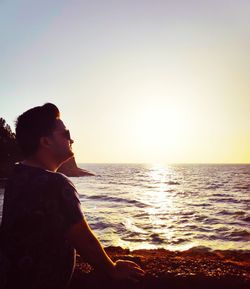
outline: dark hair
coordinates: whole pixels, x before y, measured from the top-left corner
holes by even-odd
[[[40,137],[48,135],[52,132],[55,126],[56,119],[60,117],[60,113],[58,108],[54,104],[50,103],[47,103],[42,106],[38,106],[30,109],[26,111],[17,118],[16,123],[16,139],[19,146],[22,151],[24,157],[27,157],[31,155],[36,152],[39,146]]]

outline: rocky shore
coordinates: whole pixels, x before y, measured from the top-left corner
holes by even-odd
[[[250,288],[250,252],[240,251],[208,251],[200,249],[196,249],[181,252],[177,251],[170,251],[162,249],[158,249],[148,250],[144,249],[132,251],[118,247],[107,247],[105,250],[112,260],[125,259],[131,260],[137,262],[147,273],[139,282],[110,280],[96,271],[78,255],[77,256],[75,271],[69,289],[77,289],[84,288],[99,289],[103,288],[116,289],[157,289],[161,288],[182,289],[245,289]]]

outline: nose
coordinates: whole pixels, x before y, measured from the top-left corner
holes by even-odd
[[[72,139],[70,139],[70,144],[73,144],[74,142],[74,140]]]

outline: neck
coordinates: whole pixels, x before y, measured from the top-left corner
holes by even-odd
[[[40,168],[51,171],[56,172],[60,165],[59,165],[54,162],[49,158],[37,156],[27,157],[24,161],[21,162],[22,164],[31,166]]]

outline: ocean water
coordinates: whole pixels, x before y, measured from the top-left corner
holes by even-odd
[[[80,164],[79,166],[97,174],[93,177],[71,178],[79,192],[83,211],[91,228],[104,245],[116,245],[131,249],[148,248],[165,248],[171,250],[184,250],[192,248],[215,249],[250,250],[250,165],[171,165],[167,166],[140,164]]]
[[[132,249],[149,248],[163,248],[171,250],[184,250],[192,248],[208,250],[222,249],[227,250],[250,250],[250,165],[166,165],[168,166],[145,164],[79,164],[79,166],[96,174],[95,176],[71,178],[79,193],[83,211],[90,226],[98,238],[104,246],[114,245]],[[4,195],[0,193],[0,204]]]

